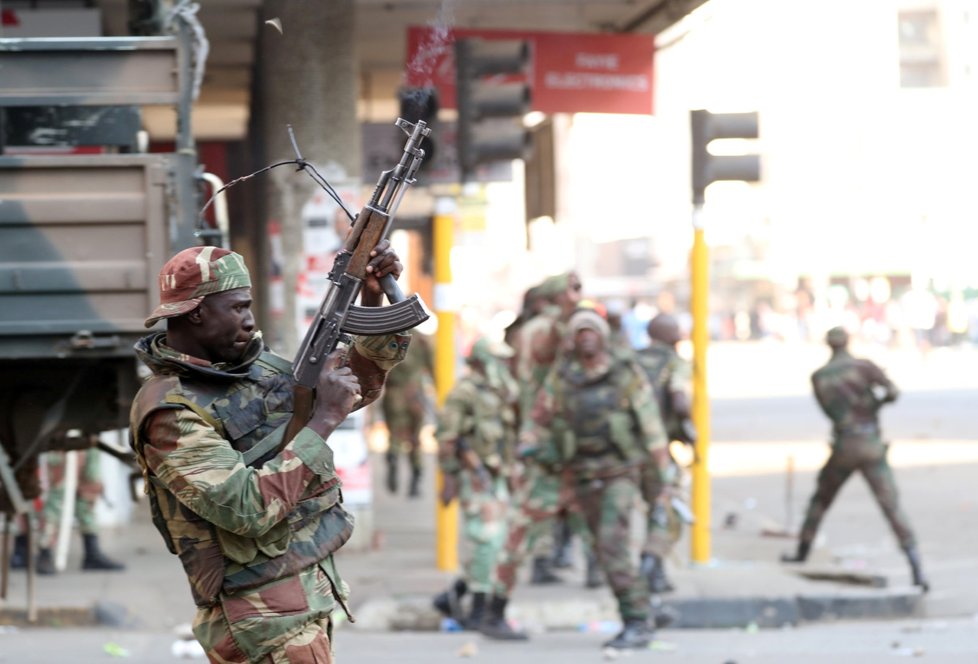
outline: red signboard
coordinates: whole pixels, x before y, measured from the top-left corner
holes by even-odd
[[[410,87],[437,87],[441,107],[455,108],[454,40],[465,38],[528,40],[532,54],[527,78],[532,90],[531,109],[547,113],[573,113],[578,112],[644,114],[652,114],[654,37],[650,35],[626,35],[595,33],[561,33],[458,29],[448,30],[431,27],[409,27],[407,36],[406,85]]]

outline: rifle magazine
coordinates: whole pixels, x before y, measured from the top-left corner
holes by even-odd
[[[400,302],[386,306],[378,307],[371,307],[351,306],[342,328],[344,333],[369,336],[376,336],[402,332],[413,328],[427,320],[430,315],[423,303],[417,295],[412,296]]]

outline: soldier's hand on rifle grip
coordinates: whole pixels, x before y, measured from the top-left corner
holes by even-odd
[[[381,304],[384,293],[379,280],[389,273],[395,279],[399,278],[403,268],[398,256],[391,246],[389,239],[382,239],[370,254],[371,258],[366,269],[368,274],[363,286],[361,297],[361,303],[365,306],[377,306]]]
[[[362,398],[359,380],[350,368],[344,364],[346,351],[338,348],[327,356],[320,374],[316,390],[313,413],[308,426],[324,437],[328,436],[347,416]]]

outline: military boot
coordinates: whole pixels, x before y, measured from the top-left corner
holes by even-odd
[[[925,593],[929,591],[929,582],[924,575],[918,549],[914,546],[904,547],[905,553],[910,564],[912,577],[913,585],[918,586]]]
[[[602,647],[616,649],[643,649],[648,648],[651,639],[653,635],[653,631],[648,627],[647,620],[643,619],[627,619],[624,624],[622,631],[612,639],[604,643]]]
[[[572,541],[572,534],[566,519],[561,519],[556,522],[554,529],[555,545],[554,555],[552,562],[552,566],[557,569],[561,569],[570,568],[573,564],[571,555]]]
[[[420,490],[421,472],[420,468],[412,468],[408,495],[413,498],[420,496]]]
[[[435,596],[433,603],[434,608],[447,618],[450,618],[461,624],[463,621],[463,612],[461,606],[462,599],[467,591],[467,585],[465,579],[457,579],[449,589]]]
[[[45,547],[40,549],[36,560],[35,569],[35,573],[42,575],[53,575],[57,574],[57,570],[54,564],[52,553],[50,548]]]
[[[478,627],[478,631],[485,636],[492,639],[513,641],[520,640],[528,640],[528,635],[524,632],[515,630],[510,626],[505,617],[505,611],[508,599],[504,597],[493,595],[488,604],[484,618]]]
[[[604,574],[593,552],[588,552],[586,559],[586,570],[585,587],[591,589],[602,587],[604,584]]]
[[[396,494],[398,487],[398,458],[396,452],[388,451],[386,454],[386,487],[391,494]]]
[[[639,569],[640,575],[646,579],[650,592],[654,594],[659,594],[671,592],[675,589],[665,574],[664,564],[661,558],[655,554],[643,553],[641,557]]]
[[[462,625],[465,630],[475,631],[479,629],[486,616],[487,597],[485,592],[476,592],[472,594],[472,602],[469,613],[462,622]]]
[[[126,569],[125,565],[109,558],[101,551],[98,542],[98,536],[90,533],[83,534],[84,554],[82,565],[82,570],[113,571],[120,571]]]
[[[26,569],[28,561],[28,544],[26,535],[15,535],[13,547],[9,561],[9,565],[11,569]]]
[[[533,559],[530,583],[534,585],[543,585],[563,582],[562,579],[552,571],[552,564],[550,558],[545,556],[539,556]]]
[[[811,541],[801,540],[798,543],[797,551],[794,555],[786,554],[782,554],[781,559],[782,562],[797,563],[805,562],[810,552],[811,546]]]

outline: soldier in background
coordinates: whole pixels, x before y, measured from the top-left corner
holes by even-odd
[[[560,471],[559,490],[584,517],[594,543],[594,550],[616,598],[624,629],[604,646],[616,649],[638,649],[648,647],[652,633],[649,623],[650,597],[647,584],[637,582],[637,568],[629,552],[631,507],[638,496],[638,470],[651,456],[663,460],[667,442],[653,392],[644,372],[632,359],[609,352],[610,330],[605,320],[593,310],[581,309],[569,319],[567,335],[574,349],[558,358],[547,378],[532,411],[533,430],[523,431],[521,444],[536,446],[536,459]],[[480,632],[492,638],[513,640],[527,637],[514,629],[505,621],[505,608],[515,582],[516,559],[498,567],[496,588]],[[509,546],[522,529],[547,515],[524,503],[514,517]]]
[[[533,289],[537,299],[534,305],[540,311],[524,324],[517,340],[516,373],[520,387],[520,429],[532,427],[529,417],[533,404],[548,373],[555,362],[566,350],[566,322],[581,303],[582,284],[576,272],[571,271],[549,277]],[[587,530],[579,515],[567,509],[567,497],[560,489],[560,480],[553,470],[531,458],[526,458],[518,501],[534,505],[541,514],[549,514],[550,522],[540,520],[525,534],[527,549],[532,552],[531,584],[549,584],[563,581],[554,571],[555,561],[560,561],[562,551],[569,552],[571,531],[576,531],[581,537],[585,551],[589,552]],[[587,587],[601,586],[600,571],[593,556],[588,554]]]
[[[383,414],[389,433],[389,446],[386,455],[387,468],[386,485],[390,493],[397,493],[400,456],[407,456],[410,468],[409,497],[418,497],[420,493],[420,482],[422,474],[422,457],[420,432],[433,409],[434,382],[433,377],[433,353],[430,341],[426,336],[415,331],[406,358],[389,372],[381,404]]]
[[[816,400],[833,425],[831,455],[821,470],[803,522],[795,555],[782,555],[783,562],[802,562],[807,559],[820,523],[845,481],[856,471],[862,473],[882,510],[909,562],[913,584],[927,591],[929,584],[923,573],[915,536],[909,520],[900,507],[896,483],[886,457],[888,445],[882,441],[878,412],[882,406],[895,401],[899,390],[873,361],[853,357],[848,350],[849,335],[843,327],[834,327],[827,332],[826,341],[833,353],[827,364],[813,373],[811,379]]]
[[[677,353],[676,347],[682,338],[680,327],[673,315],[661,313],[651,319],[646,329],[651,341],[651,345],[637,352],[637,361],[645,371],[653,389],[668,440],[694,445],[696,440],[696,432],[691,420],[690,364]],[[681,536],[684,517],[677,510],[673,499],[681,492],[683,471],[670,453],[663,473],[651,460],[643,465],[641,472],[641,491],[647,510],[646,540],[643,546],[640,562],[640,574],[647,580],[650,591],[655,594],[669,592],[675,589],[665,573],[664,561]]]
[[[82,537],[84,549],[81,569],[87,571],[120,571],[125,569],[125,565],[109,558],[100,549],[95,509],[96,500],[104,493],[101,477],[101,454],[94,446],[98,434],[81,434],[74,432],[73,438],[81,436],[89,447],[79,449],[78,479],[74,504],[74,514]],[[50,451],[41,456],[47,470],[48,489],[43,496],[43,508],[40,515],[40,542],[35,569],[38,574],[53,575],[57,573],[53,553],[58,537],[64,501],[65,461],[67,454],[63,451]],[[27,546],[26,535],[16,535],[10,567],[14,569],[27,568]],[[71,444],[75,448],[81,445]]]
[[[458,496],[464,520],[464,535],[470,546],[470,554],[464,566],[464,578],[436,597],[434,606],[445,615],[455,619],[467,629],[476,629],[484,617],[488,593],[492,590],[496,560],[506,539],[506,517],[509,501],[509,482],[514,471],[517,422],[518,387],[505,362],[513,356],[513,350],[505,344],[494,344],[487,338],[481,338],[473,344],[467,358],[469,372],[454,385],[439,413],[436,435],[439,446],[438,458],[443,474],[442,502],[447,505]],[[472,595],[471,609],[466,616],[460,609],[460,599],[467,589]]]

